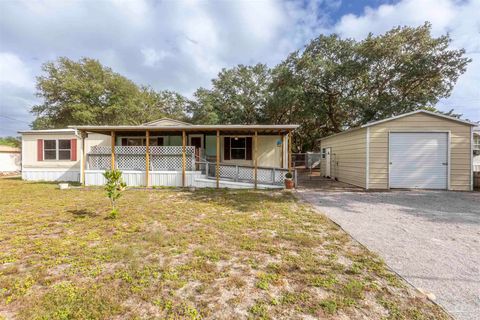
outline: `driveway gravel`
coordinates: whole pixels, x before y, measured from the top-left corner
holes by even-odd
[[[339,225],[353,237],[371,250],[381,255],[389,266],[414,286],[427,294],[441,305],[457,319],[479,319],[480,315],[480,193],[433,191],[352,192],[329,191],[301,189],[298,194]]]

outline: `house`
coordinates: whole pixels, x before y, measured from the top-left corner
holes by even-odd
[[[412,188],[458,190],[473,190],[473,184],[472,170],[473,164],[473,127],[477,124],[436,113],[423,110],[419,110],[371,123],[320,139],[322,154],[321,171],[324,176],[335,178],[341,181],[367,189]]]
[[[21,167],[21,152],[20,148],[8,146],[0,145],[0,173],[8,173],[20,171]]]
[[[291,133],[298,125],[196,125],[166,118],[139,125],[130,125],[72,126],[67,129],[21,131],[24,160],[22,164],[22,176],[24,180],[77,181],[86,185],[104,185],[103,171],[116,168],[122,171],[124,179],[129,186],[176,186],[195,187],[264,188],[281,187],[284,182],[285,174],[291,170],[290,157],[290,141]]]

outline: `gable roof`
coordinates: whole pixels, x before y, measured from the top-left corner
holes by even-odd
[[[361,126],[363,128],[372,126],[389,121],[395,120],[401,118],[412,115],[420,113],[422,113],[435,116],[453,121],[454,121],[466,124],[473,126],[477,126],[479,124],[464,120],[463,120],[453,117],[430,111],[424,110],[417,110],[410,112],[406,113],[396,116],[388,118],[381,120],[371,122]]]
[[[177,120],[164,117],[164,118],[159,119],[145,123],[142,124],[142,126],[180,126],[191,125],[190,123],[184,122]]]
[[[421,113],[430,115],[458,122],[472,126],[478,126],[478,123],[476,123],[448,116],[438,113],[425,110],[418,110],[410,112],[388,118],[376,121],[370,122],[358,127],[348,129],[344,131],[337,133],[318,139],[317,142],[335,136],[340,135],[361,129],[377,125],[386,122],[394,120],[412,115]]]

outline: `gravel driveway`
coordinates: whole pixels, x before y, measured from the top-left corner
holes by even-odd
[[[337,223],[357,240],[384,258],[388,265],[413,285],[425,292],[433,293],[437,302],[458,319],[479,319],[480,311],[480,193],[445,192],[441,191],[396,191],[379,193],[316,191],[304,189],[297,193]]]

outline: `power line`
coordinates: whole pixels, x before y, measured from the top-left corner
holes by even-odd
[[[2,115],[0,115],[0,117],[1,117],[11,120],[20,122],[28,124],[30,124],[30,122],[25,121],[14,118],[8,116]]]

